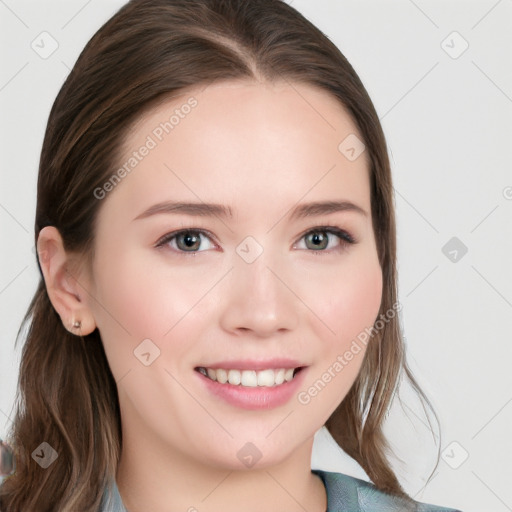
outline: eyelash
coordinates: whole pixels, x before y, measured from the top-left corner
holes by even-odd
[[[346,250],[349,245],[357,244],[357,240],[350,234],[346,231],[331,225],[326,225],[313,228],[304,233],[299,239],[299,241],[306,237],[308,234],[321,232],[334,235],[338,237],[340,244],[339,246],[333,249],[322,249],[318,250],[312,249],[301,249],[307,252],[311,252],[316,255]],[[208,238],[213,242],[216,238],[207,230],[195,228],[188,228],[172,232],[165,235],[156,242],[155,247],[161,249],[167,244],[182,234],[187,233],[192,233],[206,236]],[[172,248],[172,251],[185,256],[194,256],[203,251],[184,251]]]

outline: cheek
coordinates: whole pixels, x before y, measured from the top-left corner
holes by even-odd
[[[315,308],[315,312],[324,325],[322,338],[326,340],[328,346],[341,348],[348,343],[362,331],[373,324],[379,312],[382,294],[382,272],[376,256],[372,254],[362,254],[348,263],[337,268],[331,268],[328,277],[317,276],[317,280],[312,280],[307,283],[307,291]],[[326,325],[329,329],[325,329]]]
[[[382,293],[382,273],[376,258],[370,257],[368,261],[360,260],[353,267],[346,266],[331,274],[331,278],[327,287],[328,293],[324,294],[325,300],[319,300],[316,305],[323,321],[332,332],[327,331],[324,325],[318,333],[320,341],[317,353],[317,363],[298,395],[297,400],[308,412],[308,416],[314,418],[317,426],[323,425],[345,397],[358,375],[366,352],[366,344],[360,340],[373,325],[379,312]]]
[[[135,251],[112,251],[108,258],[98,258],[95,275],[96,284],[94,306],[96,320],[113,373],[116,378],[123,375],[132,367],[139,365],[134,352],[144,340],[150,340],[162,353],[180,330],[183,324],[187,325],[187,336],[180,339],[180,343],[173,344],[173,356],[179,360],[181,355],[185,353],[194,339],[193,331],[194,323],[189,320],[202,308],[197,304],[218,277],[211,275],[202,275],[197,272],[189,273],[183,268],[176,267],[172,270],[155,265],[154,261]]]

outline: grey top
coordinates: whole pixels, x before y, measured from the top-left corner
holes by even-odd
[[[373,484],[344,474],[315,469],[311,471],[320,477],[325,485],[327,497],[327,512],[460,512],[459,510],[427,504],[415,501],[411,503],[378,490]],[[115,480],[110,490],[105,489],[101,506],[99,512],[128,512],[123,504]]]

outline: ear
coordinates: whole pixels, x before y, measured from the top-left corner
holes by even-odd
[[[78,271],[75,262],[65,250],[62,238],[58,230],[53,226],[47,226],[40,231],[37,243],[38,256],[46,287],[51,303],[59,315],[65,328],[73,334],[82,336],[92,333],[96,327],[95,319],[87,303],[88,293],[85,287],[88,281],[87,277]]]

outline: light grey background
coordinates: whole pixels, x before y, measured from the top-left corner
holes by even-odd
[[[512,113],[512,0],[452,1],[414,0],[295,0],[291,3],[330,37],[354,66],[373,100],[387,136],[394,176],[398,223],[400,300],[403,305],[402,317],[411,367],[436,408],[442,428],[440,463],[428,485],[424,485],[435,462],[436,449],[418,402],[404,389],[404,408],[395,407],[387,428],[396,455],[395,466],[407,491],[419,500],[474,511],[503,512],[512,510],[511,476],[512,444],[510,434],[512,423],[511,333],[512,321],[511,221],[512,217],[511,125]],[[39,277],[33,250],[33,228],[38,161],[48,114],[57,92],[87,40],[125,2],[110,0],[37,1],[0,0],[0,36],[2,64],[0,68],[0,228],[1,232],[0,289],[0,437],[5,435],[11,419],[20,353],[14,350],[14,339]],[[316,437],[313,465],[365,478],[364,472],[336,446],[324,428]],[[52,38],[59,46],[47,59],[39,54],[51,50]]]

